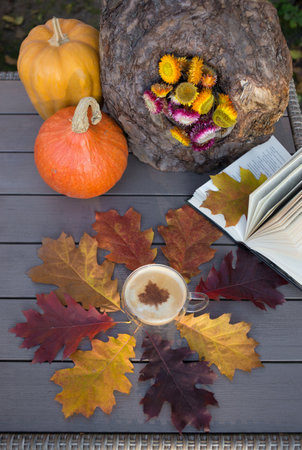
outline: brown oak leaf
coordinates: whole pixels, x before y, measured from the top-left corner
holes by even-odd
[[[247,216],[249,195],[267,179],[267,178],[263,173],[258,180],[249,169],[240,168],[241,181],[239,182],[224,172],[218,174],[210,177],[214,184],[219,190],[217,191],[208,190],[207,198],[200,206],[211,210],[212,214],[223,214],[226,221],[226,226],[233,226],[238,223],[242,215]]]
[[[75,245],[73,238],[62,233],[60,237],[56,240],[48,238],[43,239],[42,246],[38,251],[38,255],[44,264],[31,268],[27,275],[35,282],[55,285],[59,287],[55,292],[64,304],[64,294],[66,293],[73,297],[77,302],[81,302],[85,309],[89,309],[90,305],[98,307],[103,311],[110,312],[120,310],[120,298],[117,288],[118,281],[111,279],[114,268],[114,264],[108,261],[104,261],[102,265],[97,264],[97,243],[94,238],[85,233],[81,239],[78,248]]]
[[[203,216],[188,205],[185,205],[177,210],[169,210],[166,216],[167,226],[159,226],[158,231],[164,239],[166,244],[161,250],[169,262],[170,266],[177,270],[184,278],[188,283],[193,276],[200,274],[198,267],[202,264],[212,259],[216,251],[209,246],[223,235],[217,227],[213,225]]]
[[[106,212],[96,212],[96,222],[92,225],[97,234],[96,239],[100,248],[111,251],[106,258],[113,262],[125,264],[128,269],[133,270],[143,265],[149,264],[153,262],[157,253],[157,248],[151,249],[154,233],[151,227],[144,231],[140,231],[141,221],[141,215],[131,207],[122,217],[116,210],[110,210]]]
[[[160,335],[148,335],[143,342],[144,352],[141,358],[150,360],[140,372],[139,381],[145,381],[154,378],[154,383],[147,391],[140,403],[143,404],[143,410],[149,419],[159,415],[164,402],[168,402],[171,406],[171,415],[172,423],[180,433],[189,424],[199,430],[209,431],[209,425],[212,418],[207,406],[219,406],[213,393],[196,385],[208,385],[213,383],[217,376],[209,367],[207,363],[203,361],[188,362],[184,363],[183,360],[188,358],[194,354],[189,348],[185,347],[175,349],[171,349],[171,342],[162,339]]]

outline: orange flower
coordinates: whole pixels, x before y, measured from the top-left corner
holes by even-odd
[[[201,81],[203,64],[203,60],[196,56],[194,57],[193,57],[190,63],[188,74],[188,82],[192,83],[196,85]]]
[[[214,97],[211,90],[209,89],[203,89],[198,96],[192,105],[192,109],[200,114],[206,114],[209,112],[213,105],[214,101]]]
[[[151,90],[156,96],[161,98],[166,97],[166,96],[173,88],[173,86],[162,83],[157,83],[151,86]]]
[[[170,129],[170,131],[173,137],[174,138],[180,142],[185,146],[189,146],[191,142],[189,137],[185,131],[177,127],[173,127],[175,128]]]
[[[181,76],[180,63],[177,58],[173,55],[169,55],[165,54],[161,59],[159,63],[159,73],[161,77],[166,83],[173,84],[177,83]]]

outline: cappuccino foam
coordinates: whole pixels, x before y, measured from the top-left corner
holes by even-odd
[[[155,265],[152,265],[142,268],[133,273],[127,282],[124,289],[124,300],[126,308],[142,322],[151,325],[162,325],[167,323],[174,319],[180,312],[187,298],[187,289],[186,284],[179,274],[168,267]]]

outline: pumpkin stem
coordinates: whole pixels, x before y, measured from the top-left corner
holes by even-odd
[[[59,22],[59,19],[55,17],[53,17],[52,20],[52,24],[54,32],[53,36],[48,40],[48,41],[50,45],[58,47],[63,44],[70,41],[69,40],[68,35],[63,33]]]
[[[77,106],[72,120],[72,131],[78,133],[82,133],[86,132],[89,128],[89,122],[87,112],[90,105],[92,111],[91,124],[95,125],[100,122],[102,118],[102,114],[100,110],[100,107],[97,101],[92,97],[85,97],[80,100]]]

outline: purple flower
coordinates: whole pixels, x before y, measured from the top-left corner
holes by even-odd
[[[215,132],[220,128],[216,126],[212,120],[208,120],[206,121],[197,123],[192,129],[190,133],[190,138],[192,142],[198,144],[198,145],[203,144],[210,140],[215,138]]]
[[[152,91],[146,90],[143,95],[144,100],[147,108],[148,108],[149,112],[153,114],[158,114],[161,112],[162,112],[163,107],[163,103],[161,98],[157,98],[155,94]]]
[[[188,126],[194,124],[199,120],[200,116],[197,112],[193,111],[190,111],[182,108],[178,108],[173,111],[173,115],[172,116],[175,121],[182,125]]]
[[[214,139],[210,139],[210,140],[203,144],[199,144],[193,143],[192,145],[192,149],[199,152],[207,150],[211,147],[212,147],[215,141]]]

